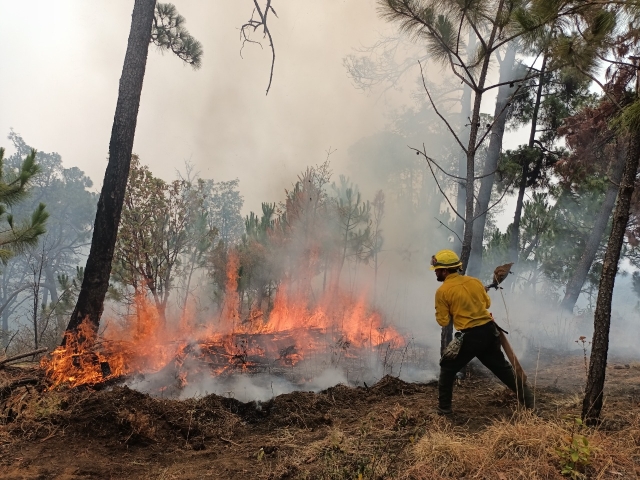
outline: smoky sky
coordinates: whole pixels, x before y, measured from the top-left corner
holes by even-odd
[[[342,63],[343,57],[362,45],[371,45],[383,34],[394,33],[394,28],[379,18],[372,0],[273,1],[279,18],[272,18],[271,27],[276,49],[276,64],[271,92],[265,97],[271,59],[268,46],[247,45],[240,58],[239,27],[251,17],[252,0],[175,0],[176,7],[186,19],[189,31],[204,45],[203,67],[196,72],[172,55],[150,47],[135,138],[134,150],[156,175],[168,180],[190,160],[202,177],[223,180],[239,177],[241,191],[245,198],[245,212],[259,210],[261,201],[277,201],[306,166],[324,162],[327,149],[338,150],[330,158],[337,174],[346,160],[348,147],[358,139],[384,128],[389,110],[411,102],[410,92],[394,90],[381,94],[366,95],[353,87]],[[102,182],[121,71],[128,37],[133,1],[106,2],[74,0],[16,2],[0,0],[0,47],[3,73],[0,77],[0,133],[5,137],[11,127],[36,148],[60,153],[66,166],[79,166],[93,179],[98,189]]]
[[[398,26],[388,24],[378,17],[375,0],[272,0],[279,18],[272,17],[270,24],[276,48],[276,64],[271,92],[266,96],[271,58],[266,40],[262,47],[248,44],[240,57],[239,27],[251,17],[252,0],[174,0],[192,35],[202,42],[204,52],[202,69],[194,71],[174,56],[150,47],[133,150],[156,175],[170,181],[188,160],[203,177],[218,181],[239,178],[245,205],[243,213],[260,210],[260,202],[282,201],[285,190],[307,166],[323,162],[329,147],[336,152],[330,156],[335,176],[346,171],[349,147],[362,138],[376,133],[388,125],[390,112],[415,103],[415,94],[419,89],[416,72],[408,74],[402,88],[365,94],[354,87],[343,65],[343,58],[359,47],[374,44],[383,35],[395,35]],[[31,145],[43,151],[60,153],[66,167],[77,166],[87,173],[99,189],[103,178],[120,77],[129,32],[133,0],[100,1],[92,0],[0,0],[0,136],[0,146],[9,147],[6,137],[11,126]],[[526,142],[526,128],[505,135],[504,149]],[[513,217],[513,205],[507,202],[498,224],[503,230]],[[483,112],[493,114],[496,88],[483,99]],[[426,72],[432,80],[445,78],[445,68],[429,65]],[[435,290],[433,277],[416,274]],[[420,306],[420,313],[430,311],[431,300]],[[436,252],[442,245],[428,245]],[[490,75],[497,76],[495,65]],[[454,142],[449,136],[441,141]]]

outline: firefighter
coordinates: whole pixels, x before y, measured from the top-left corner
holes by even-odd
[[[443,327],[453,321],[453,326],[457,331],[453,340],[446,349],[440,361],[439,392],[437,413],[444,415],[452,414],[451,407],[454,381],[457,373],[476,357],[508,387],[518,394],[518,400],[528,408],[533,408],[534,404],[533,394],[527,384],[521,380],[517,380],[512,366],[506,359],[501,349],[498,330],[488,309],[492,303],[483,285],[478,279],[460,274],[462,264],[458,256],[452,250],[442,250],[432,257],[431,270],[435,270],[437,281],[442,283],[435,295],[436,322]]]

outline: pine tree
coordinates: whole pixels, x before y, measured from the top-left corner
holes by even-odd
[[[107,291],[118,230],[129,172],[142,87],[146,66],[149,44],[153,42],[162,49],[169,49],[185,62],[197,69],[201,63],[202,49],[200,43],[193,39],[184,28],[184,20],[170,4],[156,4],[156,0],[135,0],[130,32],[119,88],[118,98],[109,147],[109,159],[98,204],[91,246],[77,303],[67,327],[67,331],[75,331],[82,321],[88,320],[93,328],[97,331]]]
[[[4,165],[5,148],[0,148],[0,217],[6,221],[8,227],[0,231],[0,260],[4,263],[15,254],[21,253],[26,249],[36,245],[40,236],[45,233],[46,222],[49,215],[46,211],[44,203],[40,203],[32,214],[30,219],[17,223],[10,212],[11,207],[23,201],[29,194],[29,187],[40,170],[35,161],[37,151],[33,150],[26,157],[18,171],[10,172],[5,172]]]

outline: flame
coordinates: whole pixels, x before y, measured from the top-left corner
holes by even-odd
[[[76,333],[67,333],[65,347],[60,347],[43,359],[42,364],[52,388],[99,384],[110,379],[135,374],[146,374],[173,368],[179,389],[188,383],[188,374],[182,368],[186,361],[196,358],[201,369],[208,369],[211,375],[222,375],[228,372],[245,371],[260,365],[293,366],[317,353],[337,348],[344,352],[373,350],[383,345],[403,346],[405,342],[401,335],[392,327],[385,325],[381,314],[368,308],[365,294],[357,298],[336,288],[330,288],[315,302],[311,301],[312,292],[298,292],[290,283],[284,282],[277,290],[272,310],[267,315],[256,306],[252,308],[245,320],[241,320],[237,288],[239,260],[237,254],[230,252],[227,268],[226,293],[218,318],[213,318],[206,327],[196,325],[193,314],[186,308],[176,325],[162,321],[153,305],[143,295],[135,298],[136,315],[121,323],[110,321],[98,337],[87,321],[83,322]]]

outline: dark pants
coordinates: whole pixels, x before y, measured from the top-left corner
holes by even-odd
[[[441,359],[440,363],[439,392],[439,407],[446,410],[451,408],[453,389],[456,374],[469,363],[472,359],[477,357],[481,363],[497,376],[507,387],[518,394],[518,400],[528,408],[532,408],[534,402],[533,395],[526,383],[518,380],[516,385],[516,378],[514,370],[502,352],[498,332],[493,321],[484,325],[465,330],[461,349],[455,359]]]

